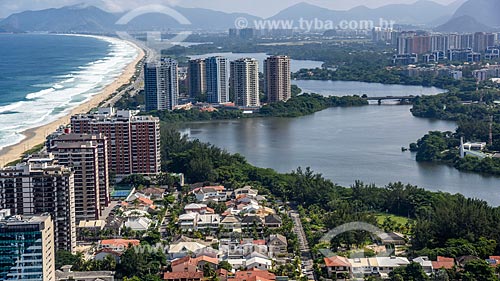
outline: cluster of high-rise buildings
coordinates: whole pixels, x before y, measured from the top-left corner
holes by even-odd
[[[498,40],[498,34],[494,33],[479,32],[467,34],[443,34],[439,33],[435,34],[427,34],[429,33],[420,34],[416,32],[403,32],[391,33],[390,37],[384,36],[382,31],[378,32],[374,32],[378,38],[391,41],[397,47],[397,53],[394,57],[394,63],[415,63],[419,61],[428,62],[436,62],[444,60],[466,62],[476,62],[485,59],[494,59],[500,57],[500,48]]]
[[[65,250],[74,252],[76,245],[76,227],[82,221],[100,220],[104,208],[110,204],[110,182],[134,174],[153,176],[160,172],[160,134],[159,119],[151,116],[140,116],[134,111],[117,111],[112,108],[101,108],[97,112],[72,116],[70,127],[62,128],[48,137],[45,148],[39,153],[30,156],[18,165],[0,168],[0,209],[10,213],[9,218],[5,215],[0,220],[0,280],[17,280],[42,280],[38,278],[27,278],[28,275],[44,274],[44,281],[49,274],[45,270],[55,271],[45,264],[47,260],[54,261],[54,250]],[[31,271],[22,267],[28,263],[43,268],[43,274],[36,270]],[[39,251],[40,255],[33,256],[34,251]]]
[[[243,58],[232,61],[220,56],[216,56],[203,59],[193,59],[188,62],[187,73],[187,93],[192,100],[204,95],[209,104],[226,104],[231,102],[240,107],[260,107],[261,80],[259,74],[259,62],[253,58]],[[145,68],[145,88],[146,110],[173,110],[179,104],[179,86],[178,65],[176,61],[168,58],[162,58],[160,62],[146,63]],[[269,102],[287,101],[291,96],[291,83],[290,58],[286,56],[271,56],[265,60],[264,65],[263,88]]]

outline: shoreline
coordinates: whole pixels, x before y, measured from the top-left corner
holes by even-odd
[[[44,125],[26,130],[20,133],[26,137],[18,143],[0,149],[0,167],[3,167],[7,164],[18,160],[23,157],[23,153],[37,145],[44,143],[47,136],[55,131],[62,125],[66,125],[70,123],[70,119],[72,115],[86,113],[98,106],[112,96],[115,91],[123,85],[129,82],[135,73],[136,65],[145,57],[145,51],[131,41],[125,41],[138,51],[137,57],[129,64],[124,68],[122,72],[112,83],[108,85],[97,94],[93,96],[88,100],[67,112],[68,113],[56,120]],[[75,36],[89,36],[87,35],[77,35],[69,34]],[[91,36],[97,38],[102,38],[102,36]]]

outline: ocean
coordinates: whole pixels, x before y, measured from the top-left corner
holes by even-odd
[[[0,149],[21,142],[25,137],[20,133],[26,130],[48,124],[67,114],[73,108],[85,102],[113,82],[138,55],[138,51],[130,44],[121,40],[111,38],[65,35],[25,34],[0,34]]]

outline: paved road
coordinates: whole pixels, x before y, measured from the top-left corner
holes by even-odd
[[[118,201],[111,201],[108,207],[105,208],[102,212],[101,216],[101,220],[106,220],[109,216],[114,207],[118,205]]]
[[[144,74],[143,65],[141,61],[138,65],[139,68],[140,66],[140,71],[138,76],[133,78],[134,80],[131,85],[130,85],[116,94],[111,98],[105,102],[103,103],[102,107],[110,107],[114,106],[116,102],[122,98],[125,93],[129,93],[132,97],[133,96],[140,92],[143,88],[143,80]]]
[[[301,259],[303,267],[305,271],[305,274],[309,280],[316,280],[313,269],[313,261],[311,253],[301,221],[300,216],[296,211],[289,211],[289,215],[292,219],[294,223],[294,227],[293,231],[298,237],[301,254]]]

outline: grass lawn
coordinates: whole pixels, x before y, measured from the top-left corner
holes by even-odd
[[[390,217],[392,221],[393,221],[399,224],[404,225],[408,222],[408,218],[400,216],[397,216],[389,214],[380,213],[375,215],[377,219],[378,224],[382,224],[387,217]]]

